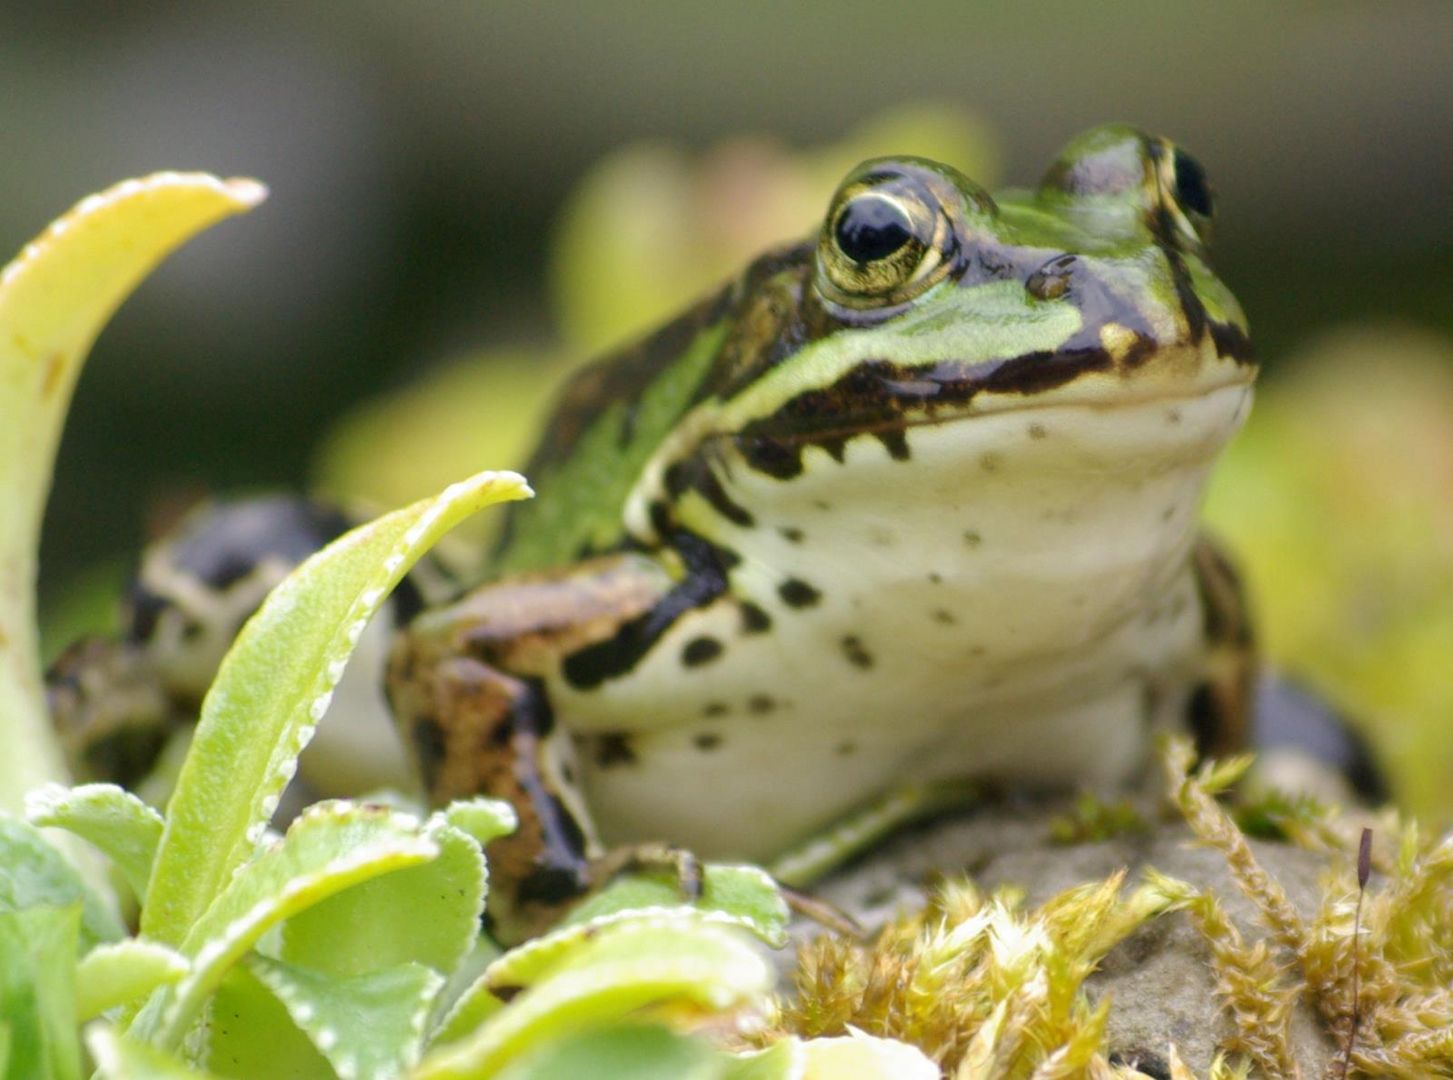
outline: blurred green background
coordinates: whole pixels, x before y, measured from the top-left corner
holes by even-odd
[[[164,265],[102,336],[78,393],[59,464],[43,553],[46,597],[59,597],[84,569],[141,543],[148,521],[201,491],[317,483],[393,499],[479,465],[498,465],[562,363],[620,335],[728,269],[760,242],[806,229],[853,156],[918,149],[938,153],[989,182],[1032,183],[1060,144],[1086,125],[1120,119],[1172,136],[1205,162],[1219,196],[1215,263],[1246,306],[1267,373],[1257,417],[1220,476],[1211,515],[1244,554],[1273,657],[1365,718],[1411,806],[1441,816],[1453,808],[1453,144],[1453,4],[1429,3],[963,3],[788,5],[769,3],[396,4],[108,5],[61,2],[0,10],[0,246],[12,252],[75,198],[125,176],[171,167],[257,175],[273,189],[263,209],[211,231]]]

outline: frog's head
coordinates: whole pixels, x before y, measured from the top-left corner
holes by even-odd
[[[798,349],[783,357],[781,324],[774,326],[776,356],[742,364],[752,348],[736,349],[733,385],[717,383],[725,419],[748,461],[785,479],[798,473],[805,448],[816,443],[835,455],[846,439],[873,433],[899,453],[905,429],[993,412],[1068,404],[1099,407],[1202,396],[1223,387],[1249,385],[1255,374],[1243,313],[1208,264],[1213,212],[1211,190],[1200,163],[1167,141],[1121,126],[1091,129],[1067,146],[1033,191],[1007,191],[995,197],[950,167],[918,158],[883,158],[862,163],[838,187],[798,286]],[[751,333],[753,319],[739,320],[739,331]]]

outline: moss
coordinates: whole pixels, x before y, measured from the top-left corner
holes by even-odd
[[[909,1042],[933,1058],[947,1077],[1142,1077],[1132,1065],[1112,1063],[1105,1038],[1110,999],[1093,1004],[1082,983],[1111,949],[1151,919],[1183,911],[1205,939],[1229,1031],[1206,1077],[1301,1077],[1288,1035],[1293,1008],[1300,999],[1312,1002],[1335,1043],[1350,1049],[1348,1075],[1426,1076],[1453,1073],[1453,838],[1428,842],[1413,825],[1384,819],[1374,861],[1382,872],[1360,902],[1356,826],[1310,801],[1266,801],[1254,812],[1300,846],[1328,853],[1328,876],[1316,911],[1304,918],[1275,879],[1258,864],[1244,833],[1220,799],[1245,772],[1249,758],[1212,762],[1195,769],[1189,744],[1173,740],[1163,753],[1170,798],[1200,840],[1223,854],[1233,879],[1254,905],[1260,926],[1238,927],[1214,893],[1149,870],[1140,884],[1127,887],[1124,872],[1062,892],[1036,908],[1027,908],[1020,890],[1006,887],[987,894],[966,877],[943,883],[924,910],[891,922],[869,943],[826,934],[800,948],[793,996],[777,1000],[768,1026],[753,1037],[763,1044],[786,1035],[830,1036],[856,1029]],[[1194,1076],[1170,1048],[1170,1074],[1180,1080]],[[1081,824],[1104,820],[1099,804],[1074,814]]]

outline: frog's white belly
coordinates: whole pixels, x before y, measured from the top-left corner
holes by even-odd
[[[685,615],[631,675],[586,693],[552,688],[557,713],[582,740],[585,791],[603,839],[613,842],[668,836],[704,855],[766,859],[894,787],[937,778],[981,775],[1026,784],[1111,784],[1129,778],[1145,760],[1148,727],[1180,712],[1203,649],[1200,602],[1187,563],[1200,496],[1213,456],[1244,416],[1250,388],[1237,385],[1187,399],[1110,407],[1062,405],[986,414],[964,421],[909,428],[910,461],[894,460],[879,441],[859,436],[848,444],[843,464],[815,446],[806,450],[803,475],[782,482],[728,460],[721,475],[731,497],[753,510],[753,527],[732,526],[694,496],[680,509],[686,520],[743,557],[731,574],[731,597]],[[589,734],[630,732],[630,759],[592,757]],[[769,632],[746,632],[737,599],[751,599],[772,617]],[[683,663],[688,645],[706,638],[721,648],[707,662]]]

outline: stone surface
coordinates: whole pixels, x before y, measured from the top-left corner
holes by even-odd
[[[1010,883],[1025,889],[1029,908],[1070,886],[1103,879],[1121,867],[1128,869],[1127,888],[1135,883],[1146,866],[1215,892],[1250,943],[1266,934],[1252,907],[1232,881],[1220,853],[1195,844],[1186,825],[1170,821],[1143,832],[1103,841],[1058,847],[1049,840],[1049,821],[1067,809],[1063,804],[1023,803],[988,807],[899,835],[878,851],[831,877],[812,892],[852,915],[867,928],[875,929],[897,912],[921,909],[931,882],[942,875],[967,871],[982,888]],[[1203,1075],[1230,1026],[1216,994],[1208,949],[1186,914],[1172,913],[1155,919],[1110,952],[1085,987],[1093,999],[1113,994],[1108,1040],[1112,1052],[1139,1061],[1141,1070],[1155,1077],[1163,1066],[1167,1045],[1172,1041],[1197,1075]],[[1254,854],[1305,916],[1315,911],[1324,858],[1287,845],[1253,842]],[[1313,1008],[1299,1004],[1292,1026],[1292,1050],[1305,1076],[1319,1076],[1335,1049]],[[801,940],[814,935],[816,928],[800,925],[793,930]]]

